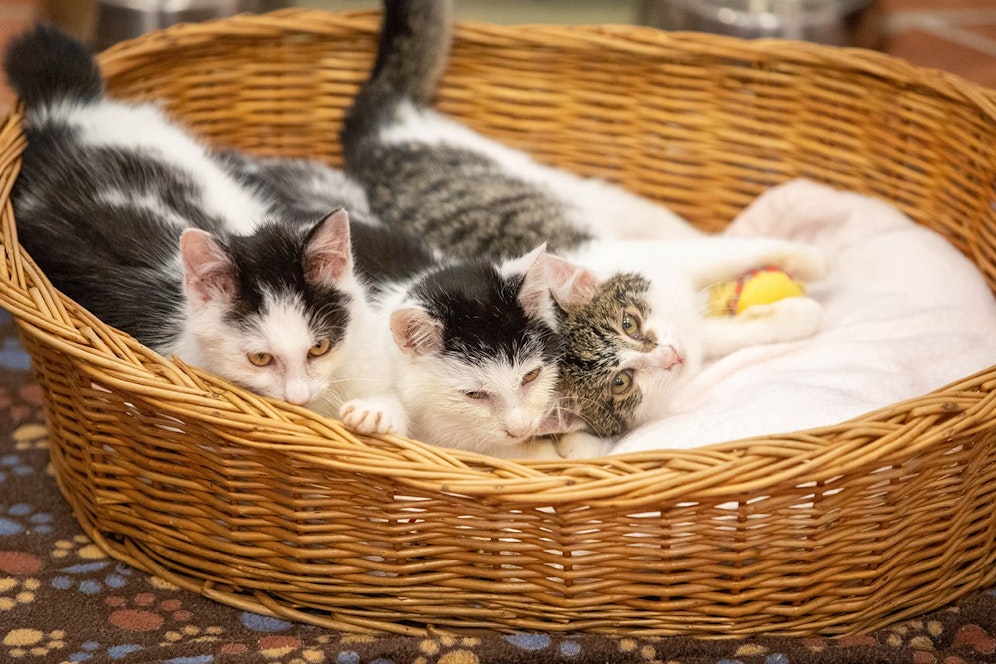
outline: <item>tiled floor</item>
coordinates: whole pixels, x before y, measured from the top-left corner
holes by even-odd
[[[883,14],[883,50],[919,66],[939,69],[954,73],[979,84],[996,89],[996,0],[878,0]],[[635,2],[621,3],[617,0],[585,0],[568,4],[547,0],[543,3],[514,0],[458,0],[458,14],[464,18],[505,22],[555,21],[574,22],[598,21],[600,16],[612,21],[636,19]],[[65,5],[51,0],[0,0],[0,47],[10,36],[20,32],[46,13],[41,7]],[[333,10],[378,7],[378,0],[297,0],[296,4]],[[0,83],[0,112],[13,101],[9,91]],[[503,14],[501,10],[503,4],[509,9]]]

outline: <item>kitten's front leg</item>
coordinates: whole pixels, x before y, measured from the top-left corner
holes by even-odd
[[[713,237],[700,244],[702,251],[690,250],[676,260],[694,261],[690,268],[697,287],[704,288],[719,282],[734,278],[751,270],[769,266],[777,267],[789,274],[792,278],[807,282],[820,280],[828,275],[830,268],[830,256],[828,251],[816,245],[773,238],[739,238]],[[692,243],[684,243],[687,248],[698,249]],[[675,248],[681,248],[681,244],[675,242]]]
[[[614,438],[603,438],[587,431],[576,431],[559,436],[554,445],[559,456],[565,459],[587,459],[601,457],[610,453],[616,441]]]
[[[754,305],[735,316],[709,317],[704,319],[704,350],[707,357],[721,357],[742,348],[758,345],[797,340],[811,336],[821,328],[823,314],[823,305],[809,297],[790,297],[768,304]]]
[[[357,433],[369,435],[380,434],[391,434],[403,437],[408,436],[408,419],[406,410],[399,399],[391,394],[371,397],[352,399],[342,404],[340,408],[340,418],[348,429]]]

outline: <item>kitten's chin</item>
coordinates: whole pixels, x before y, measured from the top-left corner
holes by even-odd
[[[646,385],[641,385],[641,390],[644,396],[639,406],[634,411],[632,420],[629,430],[667,416],[671,411],[671,407],[676,395],[693,373],[687,362],[669,369],[665,374],[660,374],[646,381]]]
[[[443,430],[437,427],[428,435],[415,435],[416,439],[435,446],[462,450],[505,458],[502,450],[513,450],[518,448],[528,441],[532,440],[534,433],[522,436],[510,436],[504,432],[482,436],[480,431],[462,427],[456,430]]]

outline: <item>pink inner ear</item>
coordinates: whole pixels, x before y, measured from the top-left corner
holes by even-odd
[[[208,302],[220,297],[226,300],[230,300],[235,290],[233,267],[230,257],[209,232],[198,229],[187,229],[182,234],[179,243],[185,278],[185,286],[188,296],[200,302]]]
[[[525,267],[524,278],[519,292],[518,301],[527,315],[536,318],[540,318],[550,309],[550,281],[548,273],[547,262],[549,255],[545,253],[545,249],[542,245],[525,256],[510,263],[505,266],[513,264]]]
[[[443,349],[442,324],[422,309],[411,307],[393,311],[390,318],[390,326],[394,340],[401,350],[410,355],[422,355],[439,352]]]
[[[341,209],[330,214],[313,228],[306,242],[303,260],[306,279],[313,284],[336,285],[343,279],[352,274],[353,262],[348,215],[345,210]]]
[[[596,295],[599,285],[598,279],[592,271],[555,255],[547,254],[544,259],[546,263],[547,273],[550,283],[551,292],[555,300],[563,306],[582,304],[588,302]]]

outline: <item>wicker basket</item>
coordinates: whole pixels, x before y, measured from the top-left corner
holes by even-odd
[[[343,630],[411,633],[468,628],[691,635],[856,634],[935,608],[996,579],[996,366],[947,387],[833,427],[683,451],[663,451],[588,461],[519,464],[398,439],[353,437],[338,424],[287,404],[261,399],[201,371],[158,357],[58,294],[18,246],[9,199],[24,143],[16,113],[0,129],[1,304],[15,314],[45,395],[55,478],[87,533],[111,556],[232,606]],[[502,27],[462,23],[440,94],[440,108],[499,140],[531,150],[542,160],[613,180],[665,202],[703,228],[718,229],[767,187],[799,175],[887,199],[969,255],[996,288],[996,93],[874,53],[790,42],[756,41],[622,27]],[[116,46],[100,56],[114,94],[160,101],[214,145],[338,162],[337,124],[372,62],[379,17],[292,10],[169,29]]]

